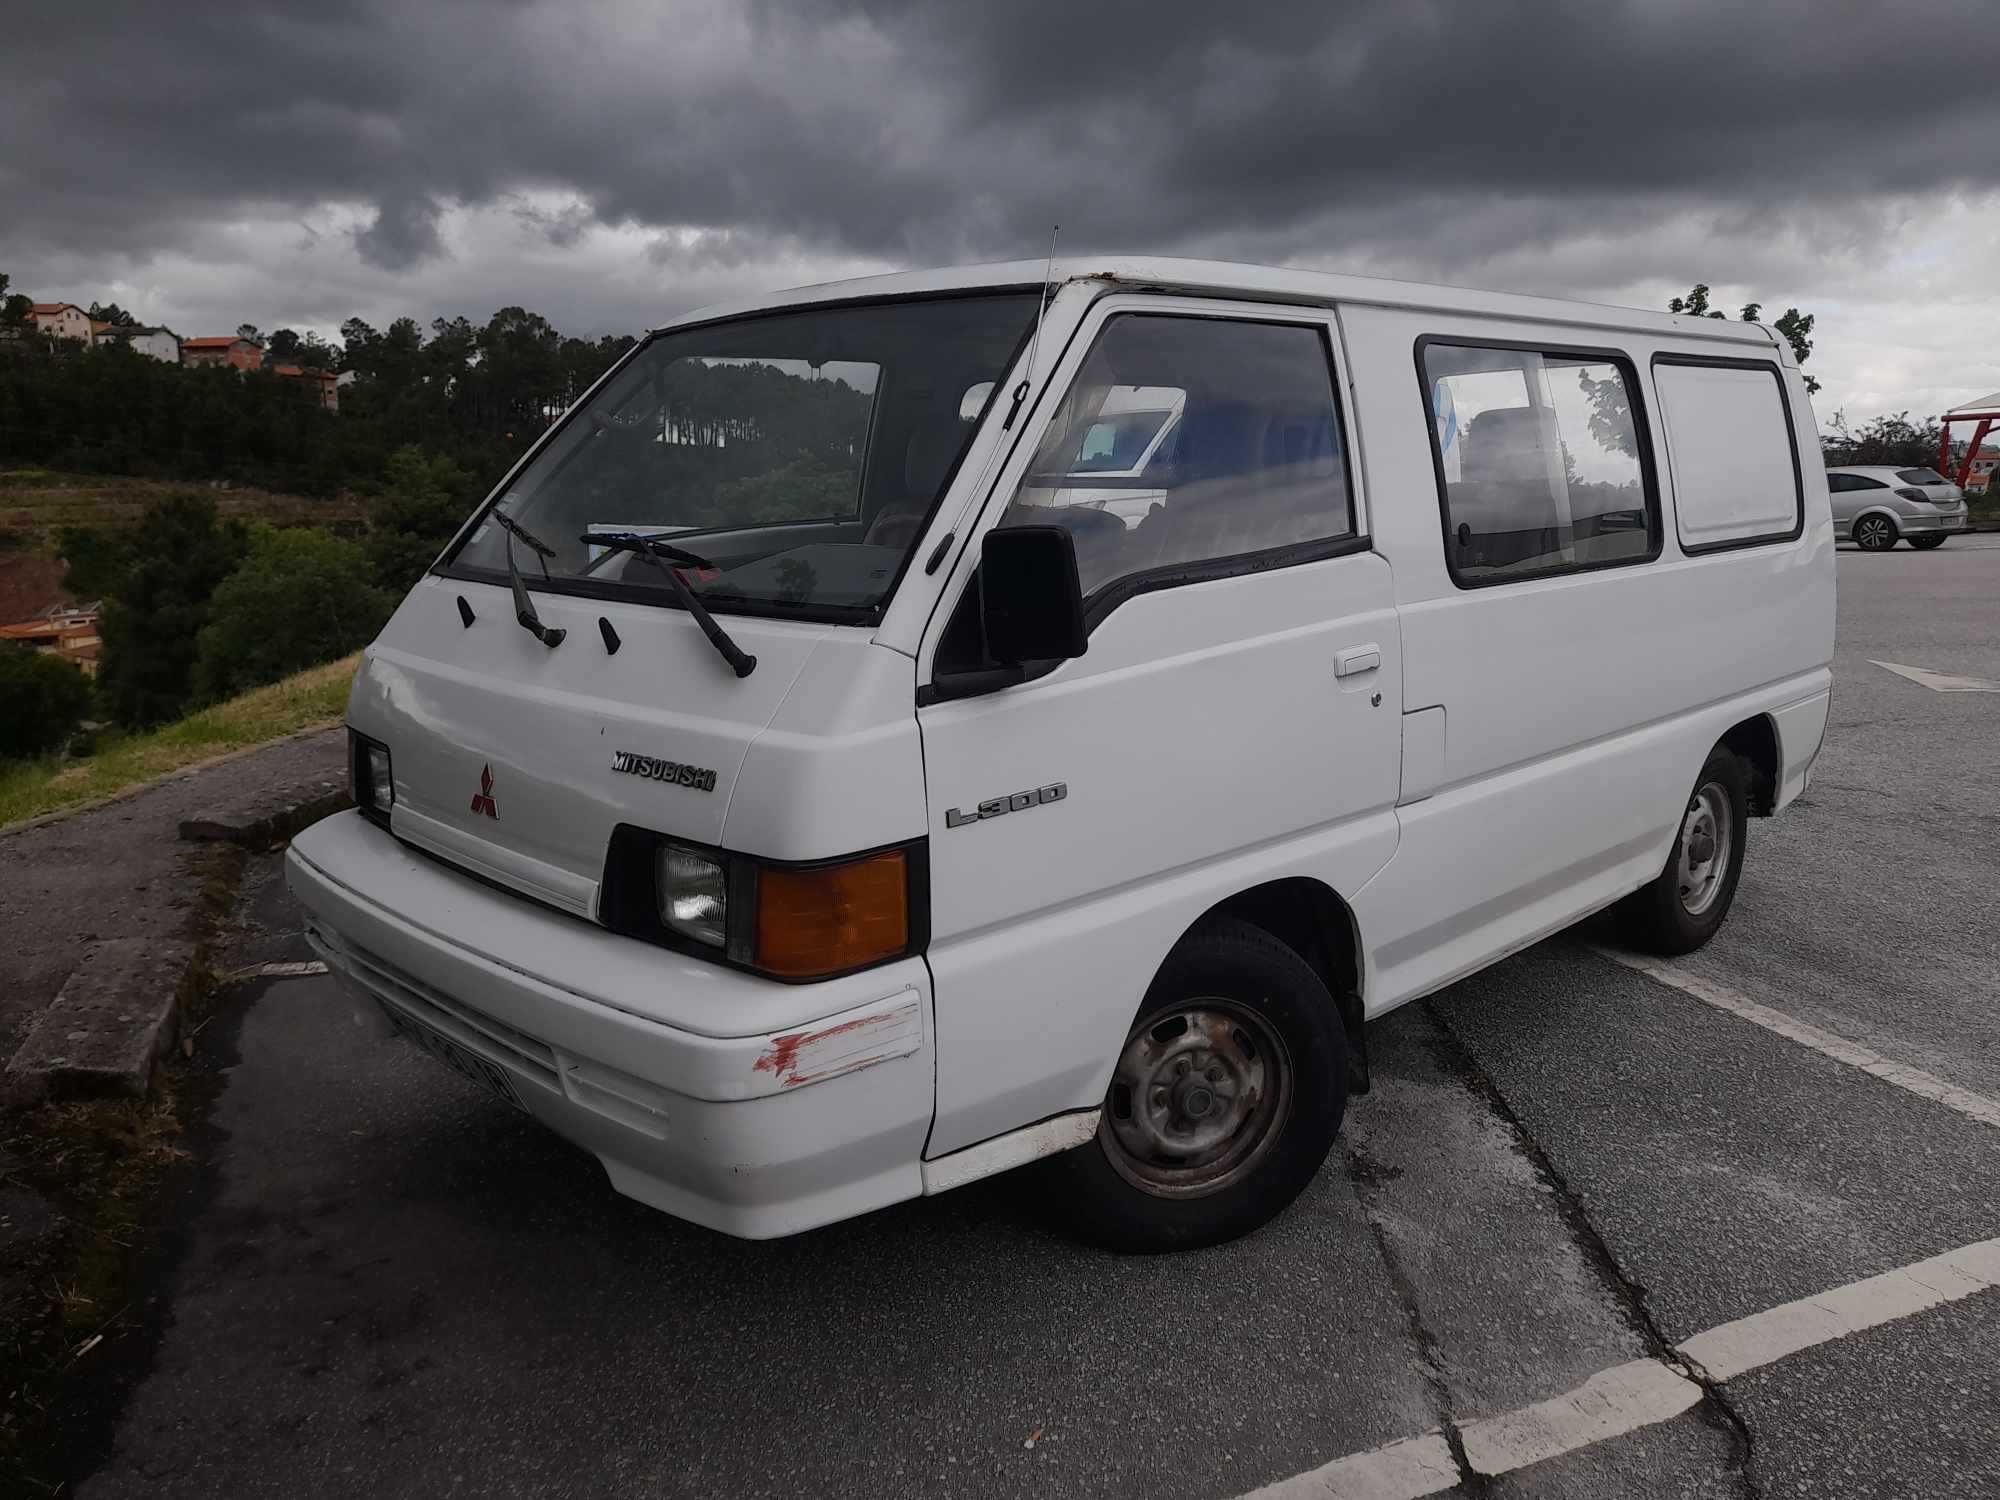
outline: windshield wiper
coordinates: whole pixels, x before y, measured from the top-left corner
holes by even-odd
[[[505,514],[496,509],[489,514],[509,536],[506,548],[509,578],[518,623],[551,650],[566,638],[566,629],[546,626],[542,623],[517,567],[513,546],[514,539],[518,538],[537,554],[544,578],[548,579],[547,559],[556,555],[555,550]]]
[[[645,534],[628,532],[587,532],[579,540],[615,551],[632,552],[665,574],[678,600],[693,618],[711,643],[740,679],[749,676],[757,664],[757,658],[742,651],[719,624],[672,564],[708,569],[715,565],[697,554]]]

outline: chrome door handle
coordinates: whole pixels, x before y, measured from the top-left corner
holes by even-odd
[[[1344,678],[1379,669],[1382,659],[1379,647],[1372,644],[1340,651],[1336,658],[1336,676]]]

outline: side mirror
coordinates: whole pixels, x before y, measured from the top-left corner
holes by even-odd
[[[1082,656],[1087,649],[1081,590],[1072,536],[1066,528],[1054,524],[995,529],[984,537],[980,564],[981,618],[988,655],[1005,668]]]

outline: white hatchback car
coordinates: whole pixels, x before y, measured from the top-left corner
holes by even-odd
[[[1929,467],[1843,466],[1826,471],[1837,538],[1853,541],[1866,550],[1888,550],[1905,537],[1914,549],[1929,550],[1941,546],[1949,535],[1965,528],[1967,511],[1961,490]]]

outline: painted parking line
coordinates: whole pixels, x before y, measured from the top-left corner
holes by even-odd
[[[1972,1296],[2000,1290],[2000,1237],[1979,1242],[1707,1330],[1673,1350],[1682,1365],[1647,1358],[1601,1371],[1572,1391],[1540,1403],[1456,1426],[1465,1465],[1460,1468],[1446,1434],[1435,1430],[1346,1457],[1254,1491],[1247,1500],[1411,1500],[1448,1491],[1468,1479],[1506,1474],[1672,1418],[1699,1403],[1704,1391],[1696,1376],[1721,1383],[1811,1348]]]
[[[1934,691],[1951,693],[1966,692],[2000,693],[2000,684],[1983,679],[1937,672],[1932,670],[1884,661],[1871,659],[1870,663]]]
[[[2000,1127],[2000,1102],[1967,1090],[1918,1068],[1889,1059],[1865,1047],[1805,1023],[1668,962],[1592,944],[1594,953],[1670,986],[1714,1008],[1722,1010],[1823,1055],[1987,1125]]]

